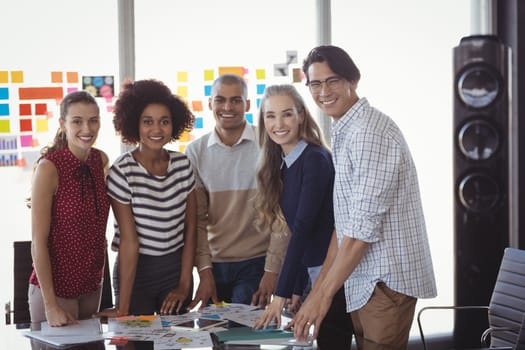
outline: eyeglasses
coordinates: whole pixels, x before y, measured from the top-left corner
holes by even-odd
[[[311,92],[316,93],[320,92],[322,88],[322,84],[325,83],[327,88],[331,90],[335,90],[339,88],[341,85],[343,81],[343,79],[339,77],[333,76],[335,77],[330,77],[324,80],[314,80],[307,83],[307,85],[309,88]]]

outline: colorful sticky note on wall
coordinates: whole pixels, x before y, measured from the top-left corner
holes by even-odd
[[[49,127],[48,120],[47,118],[37,118],[36,121],[36,131],[39,132],[47,132],[49,131]]]
[[[32,114],[32,105],[30,104],[20,104],[19,107],[19,115],[22,116],[31,116]]]
[[[63,73],[58,71],[52,71],[51,74],[51,82],[54,83],[62,83],[63,81]]]
[[[203,127],[203,119],[202,117],[199,117],[195,118],[194,128],[198,129],[202,129]]]
[[[23,83],[24,81],[24,76],[23,71],[11,71],[11,82],[14,83]]]
[[[264,69],[256,69],[256,79],[258,80],[262,80],[266,79],[266,70]]]
[[[187,82],[188,80],[188,73],[184,71],[179,71],[181,72],[177,72],[177,81],[180,82]]]
[[[188,95],[188,87],[186,86],[178,86],[177,89],[177,95],[179,95],[181,97],[187,97]]]
[[[256,86],[257,94],[261,95],[262,94],[264,93],[266,85],[264,84],[257,84]]]
[[[0,83],[2,83],[7,84],[8,82],[8,71],[0,71]]]
[[[204,70],[204,80],[207,81],[213,81],[214,79],[214,70]]]
[[[5,133],[10,133],[11,130],[10,125],[10,120],[4,120],[0,119],[0,132]]]
[[[242,77],[244,76],[244,69],[243,67],[233,66],[224,66],[218,68],[219,74],[219,76],[226,74],[233,74]]]
[[[210,85],[205,85],[204,88],[204,95],[208,97],[212,95],[211,94],[212,86]]]
[[[9,99],[9,89],[7,88],[0,88],[0,99],[4,99],[5,100]]]
[[[27,88],[19,87],[19,99],[23,100],[30,99],[54,99],[59,100],[63,98],[63,89],[60,87],[39,87]]]
[[[251,113],[246,113],[245,116],[246,119],[249,124],[253,124],[253,114]]]
[[[47,115],[47,104],[42,104],[38,103],[36,104],[35,105],[35,114],[38,115]]]
[[[201,100],[193,100],[192,103],[192,109],[194,112],[198,112],[203,111],[203,104]]]
[[[67,72],[66,75],[67,83],[77,83],[79,82],[78,73],[79,72]]]
[[[10,112],[9,108],[9,104],[0,104],[0,116],[9,116]]]
[[[19,124],[20,122],[20,131],[23,132],[28,132],[32,131],[32,120],[30,119],[20,119]]]
[[[32,135],[22,135],[20,136],[21,146],[24,147],[33,147],[33,140]]]

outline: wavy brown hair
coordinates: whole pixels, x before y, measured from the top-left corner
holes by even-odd
[[[299,126],[299,138],[311,144],[323,147],[328,150],[323,138],[321,130],[309,111],[303,99],[294,86],[289,84],[283,84],[281,85],[272,85],[267,87],[260,102],[260,106],[258,122],[258,128],[259,144],[261,148],[261,156],[257,174],[257,183],[258,189],[256,197],[256,206],[258,213],[258,222],[261,227],[270,229],[275,232],[283,232],[287,231],[286,223],[279,204],[280,198],[283,188],[283,184],[281,176],[282,151],[281,146],[275,143],[269,136],[264,127],[265,103],[268,98],[274,96],[289,96],[293,101],[296,110],[300,113],[304,112],[304,120]]]

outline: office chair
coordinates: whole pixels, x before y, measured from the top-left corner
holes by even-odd
[[[424,311],[440,309],[465,310],[484,309],[488,310],[488,317],[489,327],[481,336],[481,347],[486,346],[490,335],[490,349],[504,349],[521,350],[525,349],[525,250],[521,250],[513,248],[506,248],[502,260],[490,302],[488,306],[433,306],[422,308],[417,315],[417,321],[424,349],[427,350],[427,347],[422,327],[421,316]]]
[[[5,306],[5,321],[6,325],[13,323],[18,329],[29,328],[31,322],[28,301],[28,294],[29,280],[32,270],[31,241],[14,241],[14,293],[13,306],[9,301]],[[113,306],[113,301],[111,287],[111,280],[108,262],[105,265],[101,302],[101,309],[105,308],[109,308]],[[108,255],[106,250],[106,261],[108,261]],[[11,315],[13,316],[11,320]]]
[[[13,305],[9,302],[6,304],[5,317],[6,324],[11,324],[11,313],[13,317],[13,322],[17,328],[30,328],[30,317],[28,301],[28,294],[29,278],[32,271],[31,241],[15,241],[13,245],[14,247],[14,275],[14,294]]]

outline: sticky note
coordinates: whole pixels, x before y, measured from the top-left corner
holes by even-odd
[[[24,147],[33,147],[33,140],[32,135],[21,135],[20,138],[21,142],[21,146]]]
[[[79,72],[67,72],[66,75],[67,83],[77,83],[79,82],[78,73]]]
[[[0,83],[4,83],[5,84],[9,82],[8,77],[8,71],[0,71]]]
[[[9,108],[9,104],[0,104],[0,116],[9,116],[10,112],[9,114],[10,109]]]
[[[10,120],[3,119],[5,120],[0,119],[0,132],[5,133],[10,133]]]
[[[40,103],[36,103],[38,104],[35,104],[35,114],[38,115],[46,115],[47,111],[47,104]]]
[[[253,124],[253,114],[251,113],[246,113],[245,116],[246,119],[249,124]]]
[[[213,81],[214,79],[214,70],[204,70],[204,80],[207,81]]]
[[[22,116],[31,116],[32,114],[32,105],[30,104],[20,104],[19,107],[19,115]]]
[[[188,80],[188,73],[184,71],[179,71],[181,72],[177,72],[177,81],[180,82],[187,82]]]
[[[203,127],[203,119],[202,117],[199,117],[195,118],[194,128],[198,129],[202,129]]]
[[[243,67],[235,66],[224,66],[218,68],[219,72],[219,76],[221,75],[228,74],[232,74],[237,75],[241,77],[243,77],[244,73],[244,69]]]
[[[19,97],[21,100],[32,99],[63,99],[63,89],[60,87],[30,87],[26,88],[20,87],[19,90]]]
[[[63,81],[63,73],[58,71],[55,71],[51,72],[51,82],[54,83],[62,83]]]
[[[258,80],[262,80],[266,79],[266,70],[264,69],[256,69],[256,79]]]
[[[9,89],[7,88],[0,88],[0,99],[4,99],[5,100],[9,99]]]
[[[261,95],[262,93],[263,95],[266,85],[264,84],[257,84],[256,87],[257,94]]]
[[[177,95],[179,95],[181,97],[187,97],[188,95],[188,87],[186,86],[178,86],[177,89]]]
[[[48,132],[49,130],[49,126],[48,119],[46,118],[37,118],[36,121],[36,131],[39,132]]]
[[[210,97],[208,96],[212,96],[211,95],[212,86],[210,85],[205,85],[204,88],[204,95]]]
[[[30,119],[20,119],[19,124],[20,122],[20,131],[23,132],[28,132],[32,131],[32,120]]]
[[[24,82],[24,78],[23,71],[11,71],[11,82],[14,83],[22,83]]]
[[[203,104],[201,100],[193,100],[192,103],[192,110],[196,112],[204,111],[203,110]]]

